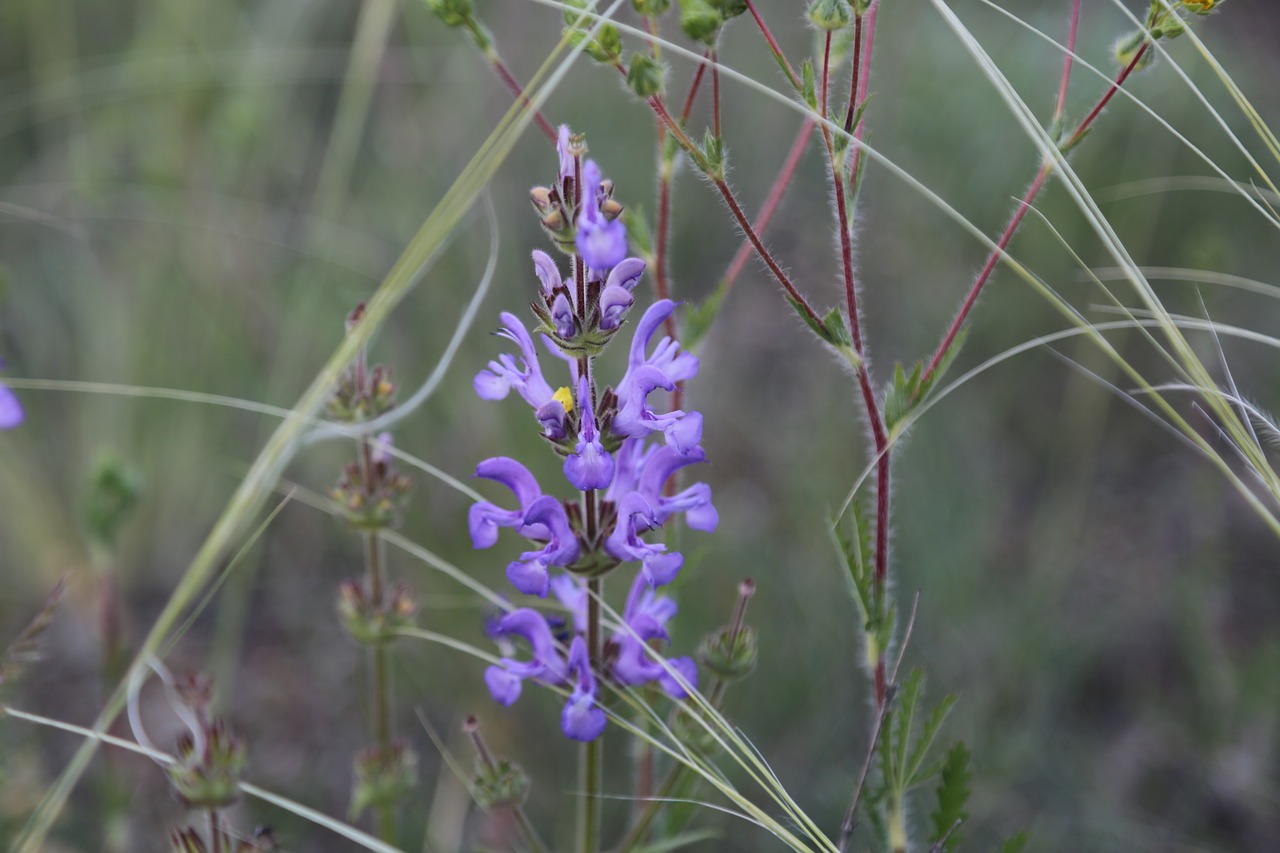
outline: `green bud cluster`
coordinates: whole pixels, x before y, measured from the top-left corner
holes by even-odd
[[[211,724],[202,724],[200,734],[204,742],[198,749],[192,732],[184,733],[179,740],[175,762],[168,767],[169,779],[178,798],[189,807],[195,809],[221,809],[233,804],[239,797],[239,784],[247,764],[247,748],[243,741],[233,735],[223,720],[215,719]]]
[[[350,812],[353,818],[367,810],[393,804],[407,795],[416,786],[418,774],[418,763],[416,753],[402,740],[397,739],[384,750],[376,746],[367,748],[358,753],[354,761],[354,778],[352,800]]]
[[[697,653],[699,662],[710,671],[726,681],[740,680],[755,669],[758,654],[756,630],[750,625],[740,625],[735,632],[732,626],[725,626],[713,632],[705,637]]]
[[[724,16],[705,0],[680,0],[680,25],[686,36],[695,41],[712,46],[718,39],[719,33],[725,22]]]
[[[347,632],[358,644],[369,646],[385,645],[395,638],[400,630],[414,626],[418,606],[408,586],[398,582],[384,602],[374,602],[369,599],[362,584],[354,581],[346,581],[339,586],[337,609],[340,621]]]
[[[662,93],[664,84],[665,68],[648,54],[636,53],[632,55],[627,77],[628,84],[641,98],[649,98]]]
[[[477,804],[484,809],[507,806],[517,806],[523,804],[530,786],[528,776],[519,765],[507,759],[497,759],[492,766],[481,763],[474,781],[473,792]]]

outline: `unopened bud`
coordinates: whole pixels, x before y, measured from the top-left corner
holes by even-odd
[[[635,53],[632,57],[627,77],[628,84],[641,98],[647,98],[660,94],[663,90],[664,70],[660,64],[647,54],[641,53]]]
[[[1150,65],[1154,59],[1154,53],[1148,49],[1143,52],[1149,45],[1148,37],[1145,31],[1138,30],[1118,40],[1114,47],[1114,54],[1117,62],[1123,67],[1129,67],[1142,51],[1142,57],[1132,69],[1138,71],[1144,69]]]
[[[543,186],[536,186],[530,190],[530,199],[534,207],[539,213],[544,215],[552,209],[551,189]]]
[[[715,44],[725,19],[705,0],[680,0],[680,22],[682,30],[690,39],[710,45]]]
[[[746,12],[748,7],[746,0],[708,0],[709,5],[718,12],[726,22]]]
[[[823,30],[830,31],[842,29],[847,26],[851,18],[851,10],[847,0],[813,0],[807,12],[809,20],[816,26]]]
[[[370,601],[362,585],[354,581],[346,581],[339,586],[337,609],[340,621],[347,632],[357,643],[370,646],[383,645],[394,639],[401,630],[414,626],[418,606],[406,583],[398,583],[392,590],[387,600],[381,604]]]
[[[1180,17],[1175,13],[1171,13],[1164,18],[1161,22],[1152,28],[1152,38],[1157,39],[1163,38],[1172,39],[1179,37],[1186,32],[1186,25]]]

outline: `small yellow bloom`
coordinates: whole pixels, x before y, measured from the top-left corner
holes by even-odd
[[[563,406],[566,414],[571,413],[573,409],[573,397],[571,389],[566,386],[560,388],[553,394],[553,399],[560,402]]]
[[[1198,14],[1208,14],[1217,4],[1219,0],[1182,0],[1182,5]]]

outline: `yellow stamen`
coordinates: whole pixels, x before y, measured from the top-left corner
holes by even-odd
[[[553,399],[560,402],[564,407],[566,414],[572,412],[573,408],[573,396],[570,388],[566,386],[560,388],[553,394]]]

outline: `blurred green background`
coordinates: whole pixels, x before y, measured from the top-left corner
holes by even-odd
[[[62,3],[12,0],[0,5],[0,351],[8,376],[194,390],[290,407],[340,339],[344,315],[373,289],[511,102],[481,55],[416,2],[396,3],[361,64],[352,54],[362,4],[283,0]],[[1041,851],[1273,850],[1280,835],[1280,584],[1276,541],[1217,472],[1093,381],[1040,350],[985,373],[929,413],[896,455],[894,564],[901,607],[920,590],[919,616],[906,661],[928,668],[931,695],[960,694],[946,733],[973,748],[976,792],[962,850],[984,850],[1022,827]],[[855,617],[824,524],[867,460],[854,385],[791,316],[771,280],[752,262],[700,350],[703,369],[688,398],[702,412],[721,529],[687,536],[673,653],[690,654],[704,633],[727,620],[742,576],[760,584],[749,615],[762,636],[759,670],[730,694],[727,710],[817,822],[835,832],[862,756],[870,720]],[[102,578],[117,584],[122,648],[135,648],[276,421],[233,408],[79,391],[20,390],[29,423],[0,439],[0,643],[16,635],[60,574],[72,588],[44,652],[11,699],[26,709],[88,725],[102,702]],[[360,572],[360,541],[329,515],[295,502],[283,510],[170,655],[173,668],[215,673],[222,709],[251,744],[252,781],[338,816],[348,807],[350,755],[364,743],[363,663],[332,615],[336,583]],[[1034,147],[930,3],[886,2],[876,41],[868,140],[991,234],[998,233],[1038,162]],[[1122,95],[1073,161],[1137,262],[1274,280],[1280,241],[1238,196],[1170,189],[1134,195],[1132,183],[1209,173],[1207,166]],[[408,640],[395,647],[398,722],[422,756],[422,782],[404,838],[416,850],[431,815],[431,850],[453,850],[476,830],[462,791],[413,714],[419,708],[470,764],[456,725],[474,711],[496,749],[524,764],[535,780],[530,812],[554,837],[569,838],[577,754],[557,733],[558,702],[533,689],[510,711],[488,700],[477,661]],[[529,186],[552,180],[556,163],[547,142],[532,129],[491,182],[503,241],[494,290],[436,397],[396,433],[397,445],[462,479],[487,455],[518,455],[551,482],[557,471],[519,401],[481,402],[470,378],[502,345],[487,334],[501,309],[520,313],[536,287],[527,253],[546,244],[526,201]],[[860,200],[857,252],[876,376],[932,351],[985,251],[922,197],[872,164]],[[97,758],[48,850],[158,850],[182,813],[153,764],[111,753]],[[548,117],[583,132],[625,205],[654,210],[654,120],[611,71],[582,60],[545,106]],[[490,232],[477,207],[373,348],[409,390],[430,373],[486,264]],[[840,301],[824,167],[813,142],[767,240],[815,303]],[[1280,114],[1280,15],[1263,0],[1235,0],[1196,28],[1271,124]],[[726,81],[723,113],[734,186],[751,211],[762,202],[800,118],[762,95]],[[701,300],[723,273],[738,239],[715,194],[685,168],[677,183],[671,267],[678,299]],[[10,836],[79,742],[11,719],[0,725],[0,840]],[[515,540],[476,554],[465,535],[466,497],[418,474],[404,533],[498,589]],[[1061,64],[1059,53],[989,8],[967,0],[953,4],[1032,106],[1048,118]],[[1017,278],[999,274],[974,315],[973,332],[953,374],[1065,322]],[[1166,61],[1128,87],[1238,180],[1251,178],[1249,164]],[[559,13],[530,2],[480,0],[478,10],[517,77],[528,80],[558,39]],[[483,603],[450,580],[392,549],[389,571],[418,590],[424,626],[482,644]],[[86,482],[104,452],[125,460],[141,480],[140,500],[111,550],[90,547],[83,522]],[[1209,285],[1160,283],[1168,307],[1276,335],[1279,317],[1268,297]],[[1082,310],[1105,301],[1046,227],[1031,216],[1014,244],[1014,253]],[[1269,349],[1223,340],[1234,376],[1250,400],[1274,408],[1280,372]],[[350,850],[328,833],[256,802],[234,812],[240,828],[270,823],[288,850]],[[1079,52],[1111,74],[1110,44],[1131,28],[1113,3],[1085,2]],[[1273,175],[1276,167],[1186,38],[1170,50]],[[779,89],[785,84],[748,19],[728,28],[721,60]],[[1060,187],[1038,203],[1087,264],[1110,261]],[[350,448],[328,444],[303,453],[286,477],[319,492],[333,481]],[[792,58],[812,49],[798,3],[759,3]],[[725,833],[700,850],[777,850],[765,834],[710,811],[701,820]],[[1008,9],[1062,40],[1070,3],[1004,0]],[[1155,382],[1171,378],[1135,333],[1113,339]],[[158,693],[147,692],[146,717],[161,747],[177,733]],[[1099,97],[1104,82],[1079,68],[1069,104],[1077,117]],[[1119,382],[1090,344],[1068,340],[1058,351]],[[686,92],[690,63],[670,56],[672,101]],[[617,736],[607,749],[616,770],[628,752]],[[606,817],[616,832],[628,806],[613,802]],[[1197,338],[1202,358],[1216,365],[1212,339]],[[615,772],[608,789],[626,795],[628,776]]]

